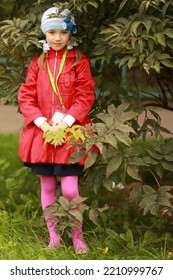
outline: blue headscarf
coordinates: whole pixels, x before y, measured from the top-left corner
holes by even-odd
[[[52,7],[47,10],[44,13],[41,20],[41,29],[44,34],[48,31],[51,30],[64,30],[72,34],[78,33],[77,32],[77,25],[75,21],[75,16],[67,9],[61,12],[60,13],[59,8],[55,7]]]

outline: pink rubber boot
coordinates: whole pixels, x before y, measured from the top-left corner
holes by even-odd
[[[65,177],[61,177],[61,188],[63,196],[70,201],[74,199],[75,198],[79,197],[78,184],[78,176],[63,176]],[[88,246],[83,239],[82,226],[82,224],[81,223],[77,223],[80,225],[76,228],[72,228],[72,240],[74,249],[77,254],[85,254],[88,250],[89,249]]]
[[[72,228],[73,233],[72,236],[72,240],[74,249],[76,254],[86,254],[89,249],[87,244],[86,243],[83,238],[82,227],[82,225],[79,221],[78,223],[79,227],[77,228]]]

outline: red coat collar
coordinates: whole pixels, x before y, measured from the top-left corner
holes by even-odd
[[[58,56],[62,57],[63,54],[66,48],[65,46],[64,48],[58,51],[58,52],[54,50],[51,48],[50,49],[48,52],[48,58],[52,58],[56,56],[56,53],[58,53]],[[73,50],[68,50],[67,56],[70,57],[76,57],[75,51],[72,49]]]

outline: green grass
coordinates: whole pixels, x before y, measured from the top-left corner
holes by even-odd
[[[0,134],[0,161],[3,160],[10,161],[10,172],[13,172],[17,168],[21,166],[21,162],[18,157],[18,151],[19,135],[14,134],[10,134],[6,135]]]
[[[75,254],[72,247],[71,240],[66,237],[61,243],[58,249],[51,249],[47,248],[48,240],[47,231],[43,221],[43,219],[27,220],[18,215],[12,216],[14,215],[3,210],[0,215],[0,260],[52,260],[50,259],[58,260],[77,260],[81,259],[88,260],[94,259],[101,260],[121,259],[119,260],[127,259],[138,260],[145,259],[152,260],[167,259],[166,244],[163,243],[163,247],[157,248],[151,243],[149,248],[147,243],[143,245],[141,241],[136,244],[128,244],[129,248],[124,244],[120,250],[119,244],[120,240],[114,241],[114,248],[108,250],[107,254],[104,254],[105,240],[105,236],[94,232],[94,231],[86,229],[85,232],[85,239],[86,239],[91,250],[86,255],[80,256]]]
[[[25,171],[18,157],[18,147],[19,135],[13,135],[0,135],[0,161],[1,165],[0,172],[0,260],[77,260],[81,259],[86,260],[122,260],[126,259],[137,260],[162,260],[169,259],[168,253],[173,251],[173,241],[171,229],[168,233],[167,228],[162,225],[163,221],[159,223],[153,219],[153,224],[149,225],[145,222],[146,218],[142,217],[142,220],[136,222],[134,216],[138,217],[138,215],[129,216],[128,210],[125,209],[123,214],[121,209],[113,208],[109,214],[107,221],[101,227],[97,227],[89,221],[85,220],[84,227],[84,236],[90,248],[89,252],[83,256],[76,255],[73,249],[71,239],[65,234],[58,249],[48,249],[48,234],[41,211],[39,182],[38,178],[29,171]],[[107,246],[108,252],[103,251]]]

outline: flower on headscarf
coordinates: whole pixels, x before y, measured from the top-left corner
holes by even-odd
[[[64,24],[65,29],[64,27],[64,29],[72,34],[75,34],[77,31],[77,25],[76,25],[74,16],[70,16],[72,17],[67,17],[63,20],[66,25],[66,28]]]

